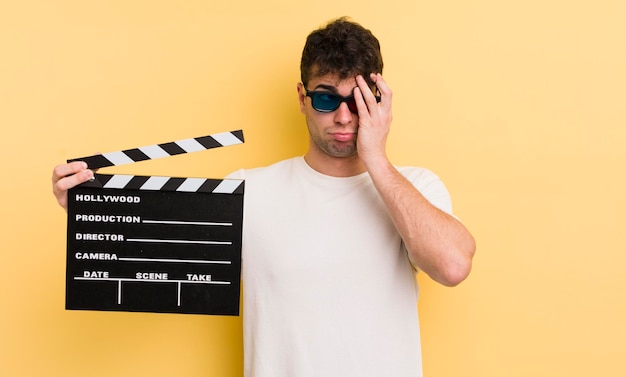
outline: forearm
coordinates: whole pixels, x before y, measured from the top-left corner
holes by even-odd
[[[473,238],[466,228],[452,216],[440,210],[434,206],[385,158],[380,158],[366,165],[378,192],[385,204],[389,214],[405,245],[412,263],[442,285],[451,286],[457,285],[467,277],[471,269],[472,258],[475,251],[475,243]]]

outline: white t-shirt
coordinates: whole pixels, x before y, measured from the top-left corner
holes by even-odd
[[[242,263],[244,330],[244,368],[246,377],[326,377],[373,376],[414,377],[422,375],[420,335],[417,308],[417,287],[415,273],[400,239],[368,174],[340,178],[323,175],[310,168],[301,156],[280,162],[268,167],[235,172],[229,177],[245,179],[244,213]],[[451,208],[449,194],[438,177],[426,169],[403,167],[399,169],[431,203],[450,214]]]

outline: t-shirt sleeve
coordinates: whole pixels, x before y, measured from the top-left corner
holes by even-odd
[[[432,205],[445,212],[452,215],[452,205],[450,196],[444,184],[437,175],[427,169],[421,168],[399,168],[399,170],[417,189]]]

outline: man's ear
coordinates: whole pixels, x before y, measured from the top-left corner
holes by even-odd
[[[303,84],[298,82],[297,87],[298,97],[300,108],[301,113],[305,114],[306,91]]]

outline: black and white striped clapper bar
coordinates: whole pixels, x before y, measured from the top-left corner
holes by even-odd
[[[94,180],[70,189],[68,195],[66,309],[228,315],[239,315],[239,306],[244,180],[96,174]],[[114,166],[244,143],[243,131],[240,130],[74,159],[68,161],[85,161],[90,169]]]

